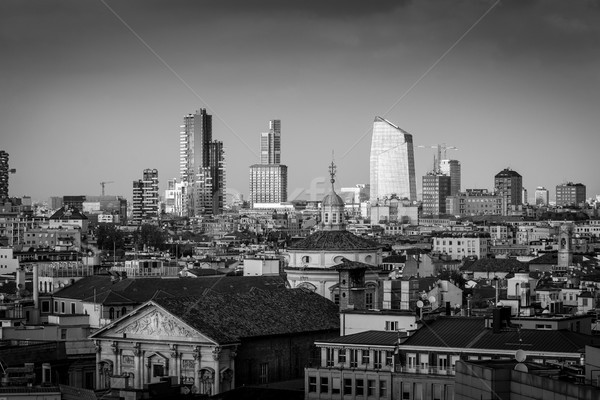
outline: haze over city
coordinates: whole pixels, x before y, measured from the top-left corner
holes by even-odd
[[[546,186],[553,197],[555,185],[569,181],[586,184],[588,198],[600,193],[600,183],[592,166],[600,144],[598,102],[600,90],[600,29],[597,23],[600,12],[599,1],[383,1],[375,5],[364,2],[190,1],[5,1],[0,2],[0,89],[0,114],[1,148],[10,154],[10,166],[18,171],[10,179],[10,195],[43,200],[56,195],[101,194],[100,181],[111,181],[105,193],[131,197],[132,181],[140,179],[143,168],[158,168],[162,190],[169,178],[179,177],[179,130],[184,115],[205,107],[213,117],[213,138],[224,142],[227,191],[248,194],[248,166],[257,162],[259,137],[272,118],[282,120],[282,162],[289,167],[288,193],[292,196],[314,185],[314,180],[325,176],[333,154],[338,167],[337,186],[369,183],[369,156],[373,119],[379,114],[414,136],[417,188],[421,192],[421,176],[432,168],[434,149],[415,147],[442,144],[459,148],[447,153],[462,163],[462,188],[493,188],[493,176],[507,166],[519,172],[531,196],[536,186]]]

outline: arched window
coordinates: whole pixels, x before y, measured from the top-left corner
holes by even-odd
[[[308,256],[303,256],[301,260],[303,261],[301,262],[307,264],[310,263],[310,257]]]
[[[113,307],[112,306],[109,310],[109,319],[114,319],[115,315],[115,311]]]
[[[121,316],[124,316],[127,312],[127,311],[126,307],[122,307],[121,310]]]
[[[365,261],[363,262],[367,263],[371,263],[373,258],[371,255],[367,255],[365,258]]]

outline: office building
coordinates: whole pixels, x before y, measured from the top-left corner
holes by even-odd
[[[4,202],[9,196],[9,190],[8,192],[9,184],[9,154],[1,149],[0,152],[0,202]]]
[[[422,177],[423,200],[422,207],[422,213],[425,215],[438,215],[446,213],[446,198],[451,195],[451,176],[444,175],[442,174],[430,173]]]
[[[133,181],[133,201],[132,205],[133,209],[132,214],[132,224],[140,224],[153,221],[158,218],[158,203],[159,199],[158,190],[158,169],[145,169],[143,172],[143,178],[137,181]]]
[[[401,129],[397,126],[381,117],[376,117],[373,126],[372,140],[370,158],[370,186],[371,190],[370,201],[375,202],[396,195],[399,199],[407,198],[412,201],[416,201],[416,184],[413,142],[412,135]]]
[[[271,120],[269,123],[269,131],[261,133],[260,144],[261,155],[260,164],[280,164],[281,160],[281,120]]]
[[[461,189],[461,163],[457,160],[451,160],[445,159],[440,161],[440,172],[445,175],[450,176],[451,180],[450,195],[455,195],[459,193]]]
[[[580,183],[567,182],[556,186],[556,205],[561,206],[580,205],[586,201],[586,186]]]
[[[206,113],[206,109],[199,109],[196,113],[185,116],[180,135],[180,167],[182,198],[181,216],[195,216],[217,214],[222,213],[225,187],[225,168],[223,142],[212,140],[212,116]]]
[[[260,142],[260,164],[255,164],[250,167],[250,202],[252,205],[266,203],[282,203],[287,201],[287,166],[280,164],[281,160],[281,120],[271,120],[269,124],[270,128],[268,132],[261,133]]]
[[[507,168],[495,175],[494,182],[494,186],[496,194],[501,196],[503,200],[503,215],[508,215],[508,211],[522,204],[522,177],[519,173],[509,168]]]
[[[503,200],[501,196],[493,193],[489,193],[487,189],[468,189],[464,192],[460,192],[456,195],[446,197],[446,213],[448,214],[464,216],[475,215],[502,215],[502,210]]]
[[[549,204],[549,191],[544,187],[540,186],[536,188],[535,195],[535,204],[538,206],[544,206]]]

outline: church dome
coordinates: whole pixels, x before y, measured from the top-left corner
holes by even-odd
[[[329,207],[334,206],[343,207],[346,205],[345,204],[341,197],[335,193],[333,190],[323,198],[322,202],[322,206],[325,207]]]

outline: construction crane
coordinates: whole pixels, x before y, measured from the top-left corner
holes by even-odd
[[[423,148],[430,148],[437,149],[437,158],[434,157],[434,171],[437,166],[438,171],[441,170],[442,150],[443,150],[444,159],[446,159],[447,155],[447,150],[458,150],[458,148],[454,146],[447,146],[444,142],[443,144],[431,145],[432,146],[419,145],[416,147]]]
[[[110,183],[114,183],[114,181],[103,181],[101,182],[100,183],[100,184],[102,188],[102,196],[106,195],[105,194],[105,185]]]

